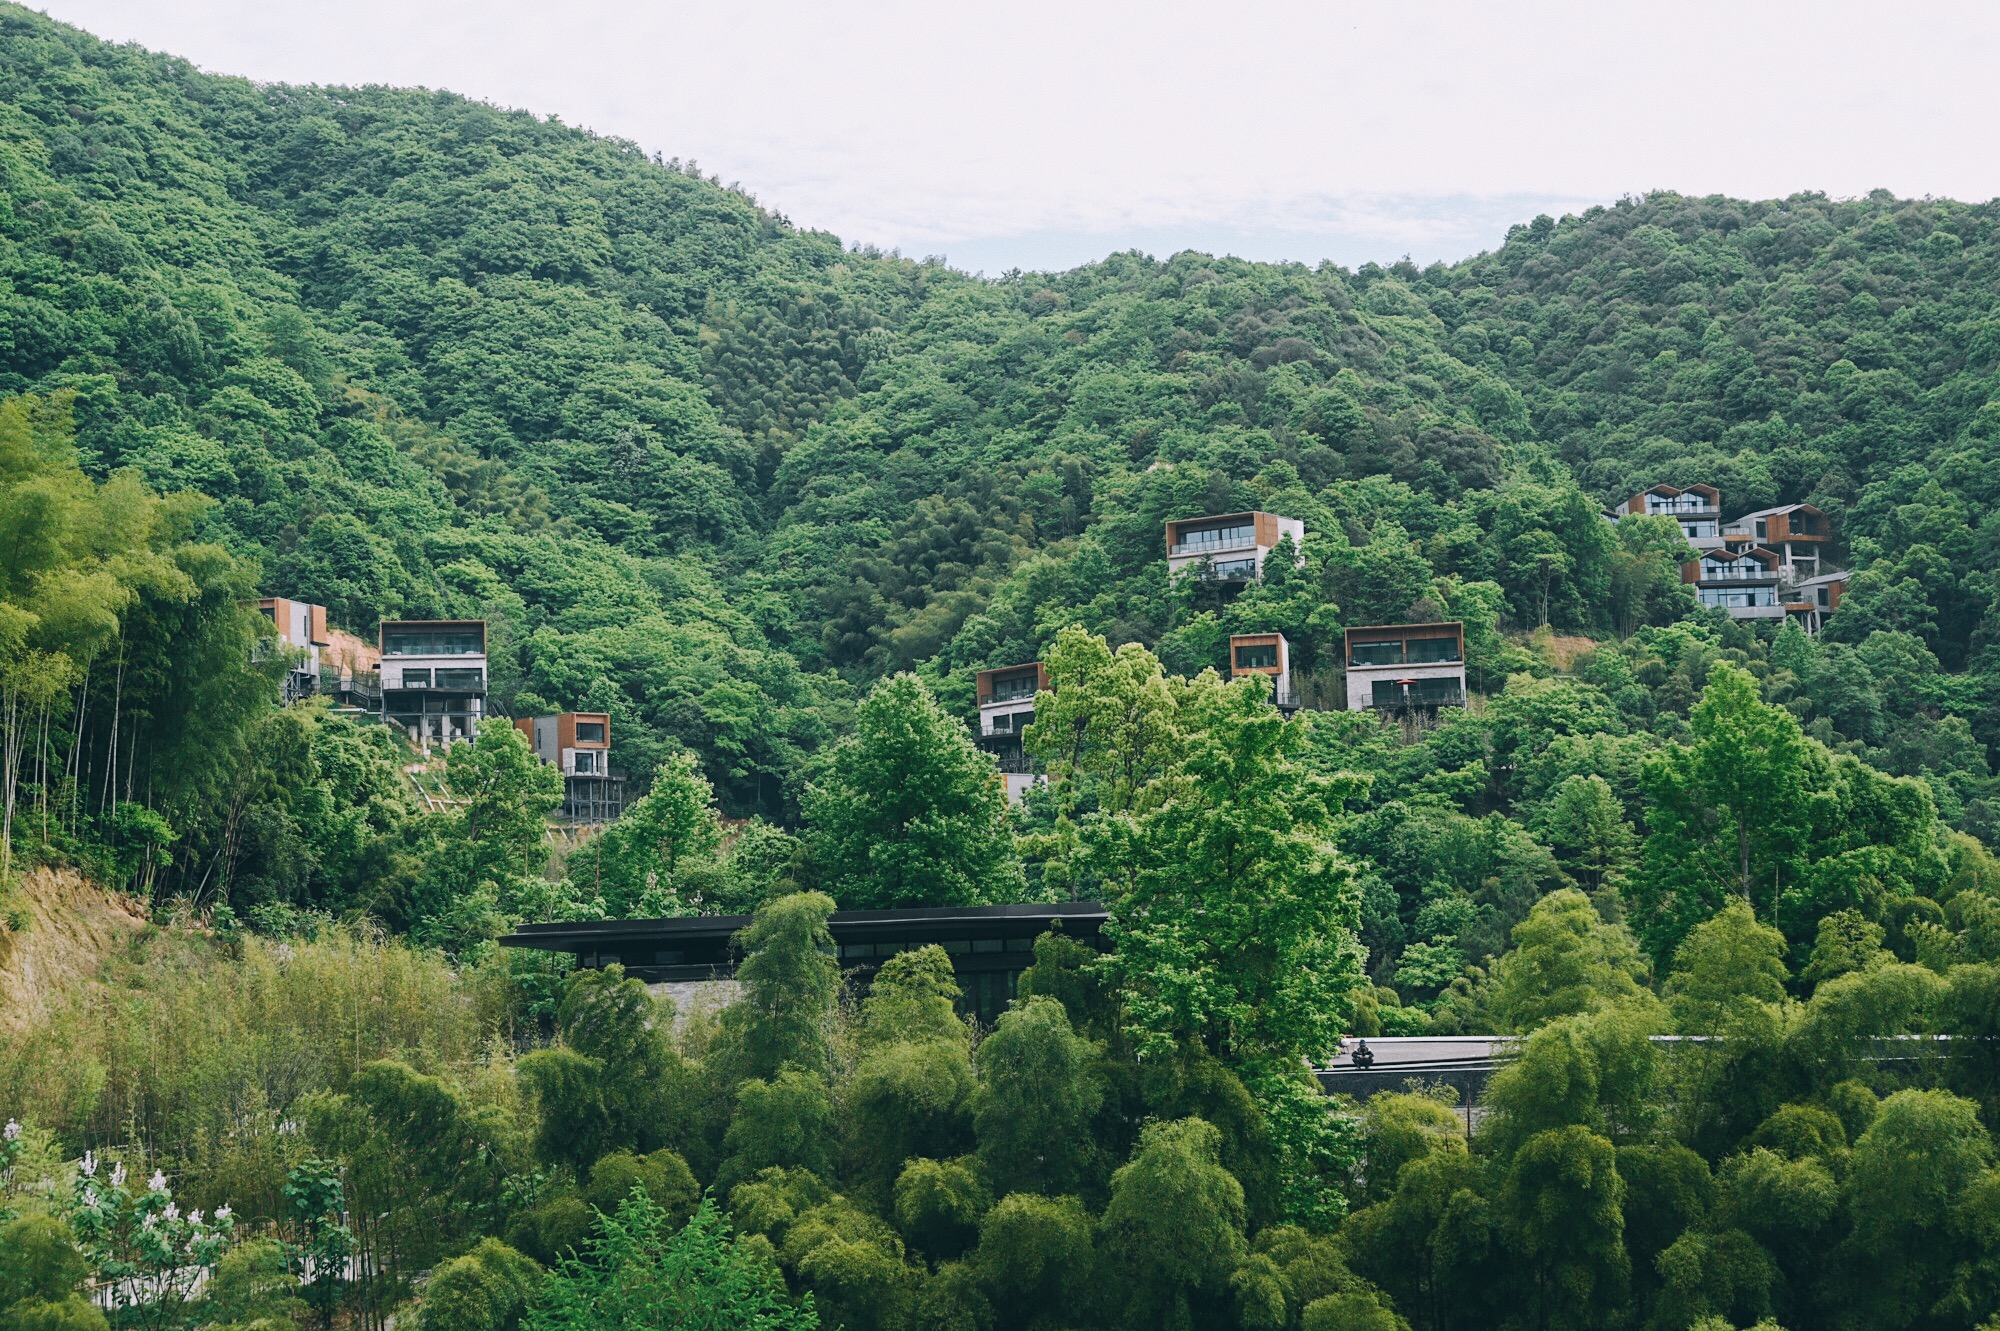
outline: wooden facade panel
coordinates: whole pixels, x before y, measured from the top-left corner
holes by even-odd
[[[600,750],[609,748],[609,714],[597,713],[561,713],[557,718],[559,748],[567,749],[582,748]],[[578,723],[595,723],[602,726],[603,739],[580,739],[578,732]]]
[[[1049,688],[1047,667],[1038,661],[978,671],[975,676],[975,687],[978,706],[986,706],[993,702],[996,680],[1010,679],[1023,672],[1030,670],[1034,672],[1035,691],[1045,691]]]
[[[1232,677],[1253,674],[1280,676],[1289,675],[1288,643],[1281,633],[1231,635],[1229,642],[1229,662]],[[1242,647],[1268,647],[1276,648],[1275,664],[1268,666],[1244,666],[1239,663],[1238,654]]]
[[[1459,643],[1462,656],[1463,634],[1463,621],[1439,621],[1393,625],[1359,626],[1345,630],[1348,644],[1396,641],[1413,638],[1428,639],[1450,636]]]

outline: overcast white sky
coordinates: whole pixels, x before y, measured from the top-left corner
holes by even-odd
[[[1848,196],[1877,188],[1982,201],[2000,195],[1993,87],[2000,60],[2000,4],[1914,0],[1809,3],[1567,0],[1196,4],[1021,0],[989,5],[773,0],[752,4],[590,0],[36,0],[52,15],[103,36],[176,53],[209,70],[271,81],[427,85],[546,114],[698,163],[801,224],[977,270],[1066,267],[1133,245],[1161,255],[1187,246],[1274,260],[1456,259],[1498,243],[1509,223],[1657,188],[1765,197],[1811,188]]]

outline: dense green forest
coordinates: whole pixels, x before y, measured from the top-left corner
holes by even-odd
[[[157,921],[92,975],[50,980],[48,1019],[1,1030],[0,1327],[91,1331],[84,1281],[111,1292],[121,1327],[380,1325],[400,1308],[432,1331],[654,1326],[1444,1328],[1980,1327],[2000,1316],[2000,1064],[2000,785],[2000,205],[1807,195],[1761,202],[1657,194],[1515,228],[1497,250],[1455,265],[1275,266],[1191,253],[984,279],[806,231],[687,163],[441,92],[253,85],[0,7],[0,946],[26,946],[32,874],[74,870],[145,901]],[[444,801],[417,798],[400,739],[319,704],[276,708],[276,661],[242,601],[261,592],[320,603],[355,633],[386,617],[485,617],[497,700],[511,711],[605,710],[642,799],[585,848],[550,842],[558,780],[501,724],[442,763]],[[1830,514],[1848,593],[1817,639],[1705,611],[1679,581],[1679,528],[1600,511],[1652,482],[1720,486],[1728,515],[1803,500]],[[959,1020],[943,954],[906,953],[863,994],[823,956],[830,908],[1070,898],[1111,906],[1110,954],[1045,937],[1016,1006],[988,1031]],[[754,910],[740,1003],[681,1014],[636,982],[496,952],[514,920]],[[1473,700],[1423,725],[1337,711],[1343,627],[1441,616],[1465,621]],[[1303,1070],[1353,1034],[1520,1035],[1471,1122],[1434,1086],[1333,1109]],[[1303,519],[1304,547],[1238,596],[1165,575],[1164,521],[1251,507]],[[966,732],[976,669],[1042,659],[1052,675],[1027,742],[1052,780],[1013,810]],[[1289,719],[1219,676],[1229,633],[1285,633],[1307,708]]]

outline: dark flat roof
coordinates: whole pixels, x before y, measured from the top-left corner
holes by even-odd
[[[1095,902],[1015,903],[990,906],[835,911],[827,923],[835,939],[873,939],[885,936],[918,934],[931,939],[1039,934],[1058,921],[1094,932],[1109,916],[1106,907]],[[749,914],[537,923],[525,925],[498,940],[500,945],[554,951],[589,950],[603,945],[660,941],[683,943],[724,942],[753,921]]]

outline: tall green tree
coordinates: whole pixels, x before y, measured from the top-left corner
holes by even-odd
[[[833,1007],[839,988],[839,976],[827,923],[835,903],[822,893],[789,894],[766,905],[737,939],[746,952],[737,972],[744,999],[727,1010],[725,1033],[735,1040],[740,1077],[769,1077],[788,1065],[822,1076],[830,1074]]]
[[[630,805],[571,866],[572,882],[596,896],[611,916],[670,916],[702,909],[704,891],[714,891],[722,833],[712,787],[691,754],[683,753],[657,766],[648,792]]]
[[[1094,1045],[1075,1033],[1061,1004],[1050,997],[1030,996],[999,1018],[992,1033],[979,1044],[977,1063],[978,1085],[971,1105],[980,1163],[998,1191],[1061,1195],[1079,1190],[1095,1154],[1094,1119],[1107,1092]]]
[[[703,1199],[689,1224],[675,1232],[663,1211],[637,1190],[588,1242],[583,1253],[560,1264],[523,1323],[531,1331],[805,1331],[820,1326],[811,1298],[792,1300],[766,1249],[740,1238],[711,1200]]]
[[[1562,866],[1594,892],[1619,879],[1632,860],[1638,841],[1610,784],[1599,774],[1570,776],[1557,786],[1545,808],[1535,818],[1536,830],[1557,853]]]
[[[1761,702],[1754,679],[1743,670],[1724,664],[1716,666],[1690,719],[1693,744],[1668,746],[1648,761],[1643,774],[1649,826],[1642,867],[1634,883],[1635,912],[1640,933],[1657,956],[1666,957],[1690,928],[1716,911],[1729,894],[1758,905],[1767,919],[1776,920],[1780,895],[1803,875],[1814,791],[1825,782],[1824,762],[1788,711]]]
[[[1514,946],[1493,966],[1487,1000],[1495,1026],[1502,1031],[1527,1032],[1560,1017],[1590,1013],[1642,997],[1648,967],[1627,929],[1607,922],[1589,898],[1572,888],[1545,896],[1513,931]]]
[[[919,678],[901,674],[878,685],[856,713],[854,732],[830,749],[804,799],[808,849],[819,884],[849,909],[903,905],[966,905],[1018,899],[1025,885],[1012,845],[1004,793],[991,760],[975,748],[964,723],[946,713]]]
[[[1091,831],[1105,882],[1130,884],[1111,899],[1116,950],[1106,963],[1123,987],[1128,1036],[1143,1057],[1201,1051],[1239,1066],[1271,1125],[1286,1176],[1282,1194],[1298,1219],[1330,1224],[1341,1204],[1334,1180],[1349,1164],[1352,1135],[1317,1109],[1317,1089],[1303,1073],[1303,1060],[1329,1060],[1363,981],[1358,883],[1334,839],[1334,820],[1348,791],[1345,783],[1309,770],[1302,760],[1308,742],[1304,717],[1288,720],[1268,704],[1259,680],[1228,685],[1206,677],[1194,685],[1186,750],[1143,812],[1099,820]]]
[[[1091,806],[1113,814],[1134,812],[1148,786],[1169,770],[1179,757],[1184,684],[1167,676],[1156,658],[1137,643],[1125,643],[1114,652],[1104,638],[1073,625],[1060,631],[1043,661],[1050,677],[1051,691],[1037,697],[1036,720],[1023,735],[1025,748],[1043,762],[1059,794],[1075,813]]]
[[[1228,1315],[1231,1276],[1245,1251],[1243,1189],[1219,1163],[1220,1133],[1208,1122],[1192,1118],[1147,1126],[1132,1160],[1113,1174],[1111,1197],[1103,1218],[1106,1249],[1122,1286],[1125,1325],[1186,1331],[1217,1323]]]
[[[1623,1238],[1625,1186],[1617,1171],[1613,1144],[1578,1125],[1550,1130],[1528,1139],[1515,1156],[1498,1199],[1509,1245],[1519,1256],[1529,1324],[1543,1329],[1601,1327],[1623,1298],[1631,1269]]]

